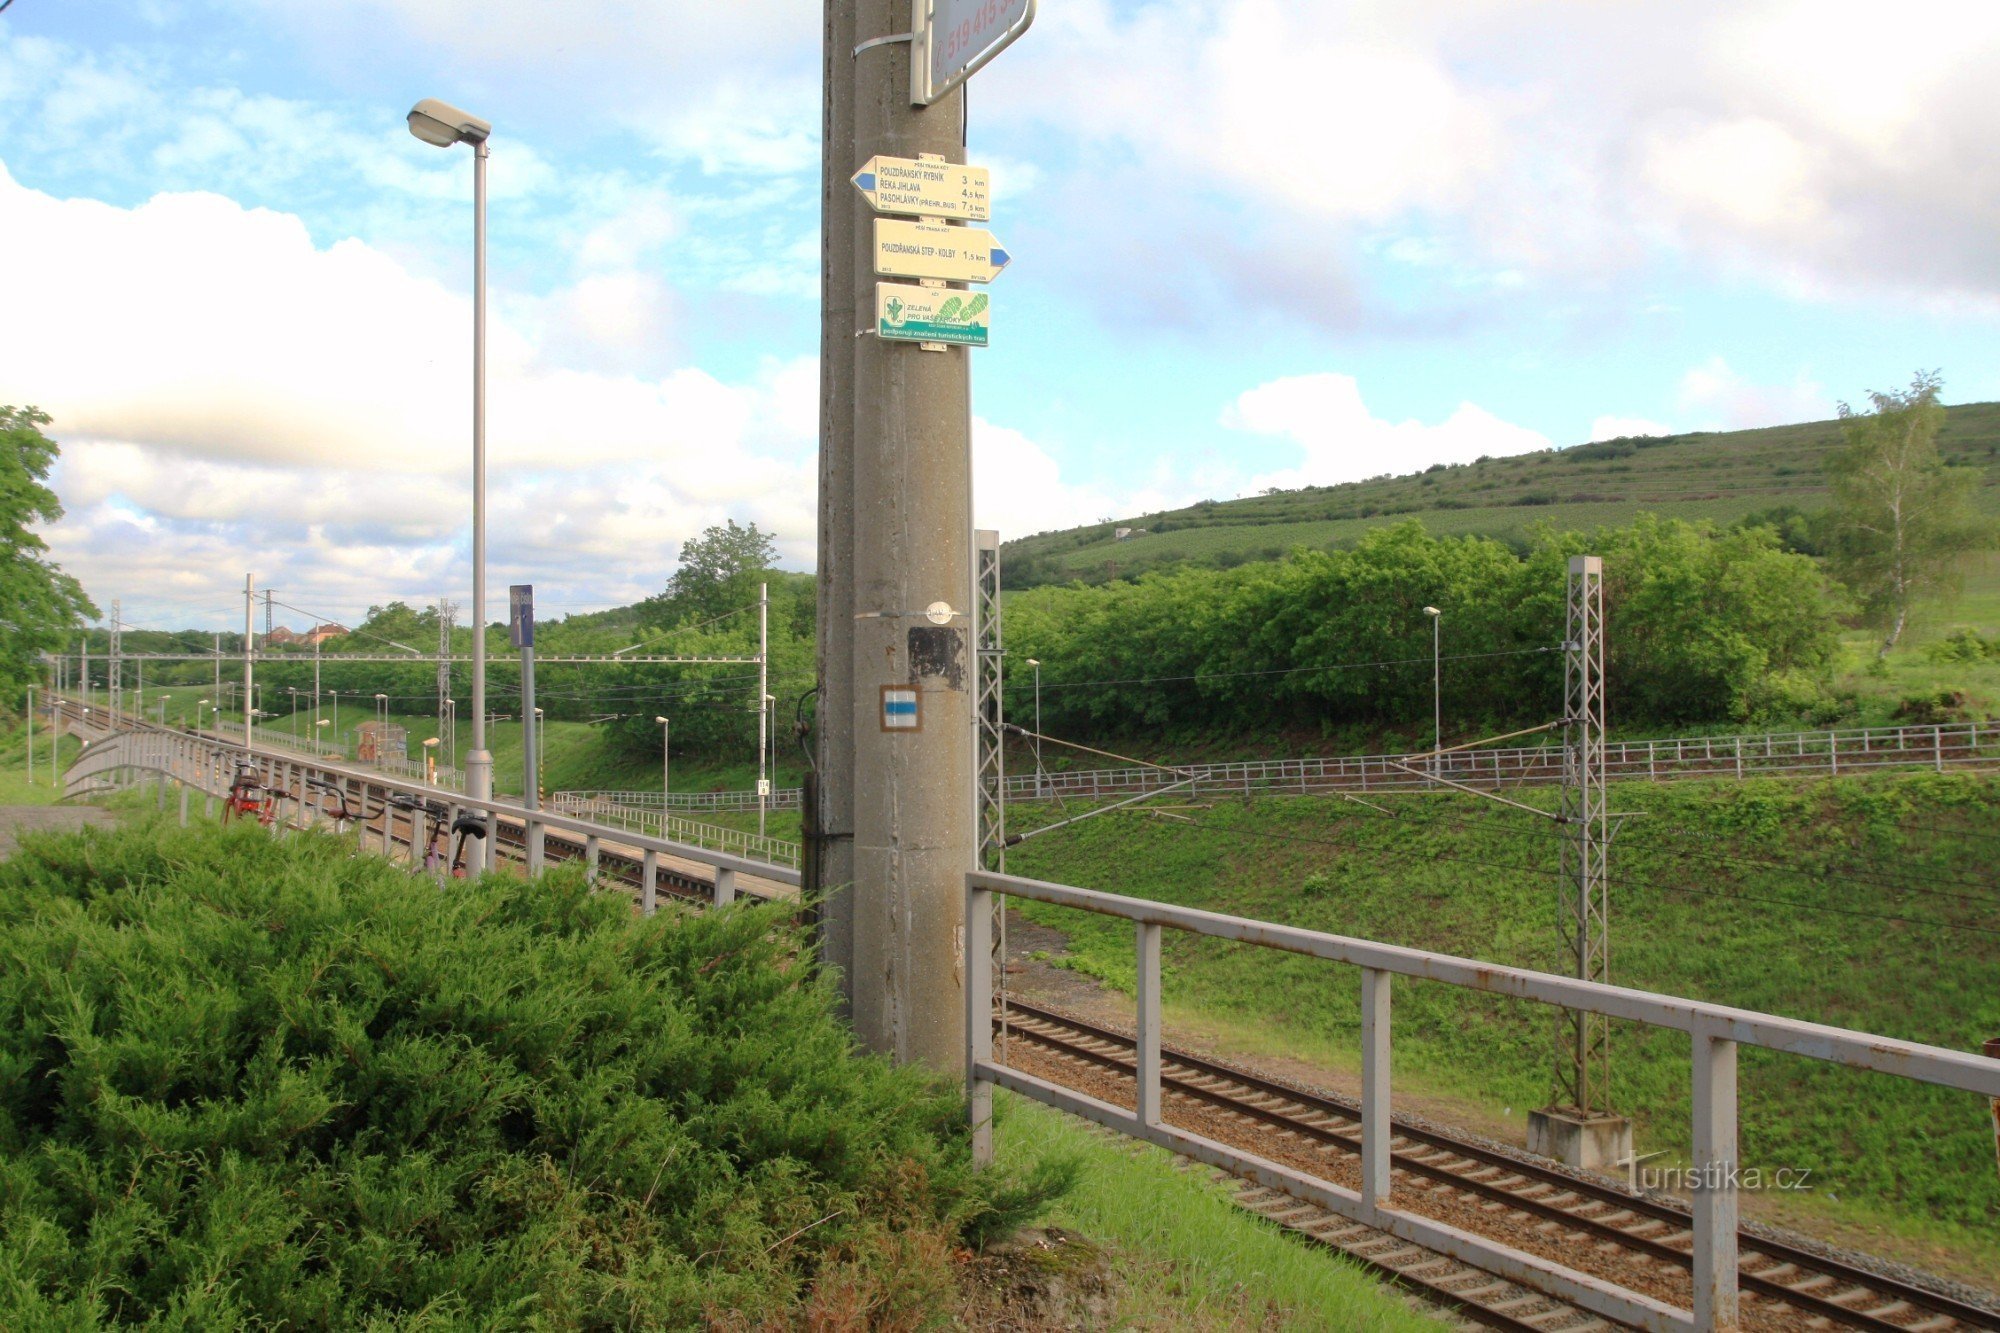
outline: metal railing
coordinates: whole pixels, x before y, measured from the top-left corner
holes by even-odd
[[[1191,794],[1289,794],[1393,792],[1435,788],[1429,774],[1477,787],[1552,785],[1561,781],[1561,747],[1550,745],[1461,751],[1441,756],[1420,752],[1375,755],[1012,773],[1005,780],[1009,802],[1130,795],[1187,783]],[[1929,767],[1936,770],[2000,762],[2000,722],[1977,722],[1616,742],[1605,744],[1607,776],[1613,780],[1834,775],[1885,767]],[[673,809],[757,809],[754,790],[672,794],[666,801]],[[659,791],[581,791],[557,793],[558,797],[658,810],[663,802]],[[799,809],[800,788],[773,791],[767,809]]]
[[[1191,794],[1261,793],[1282,794],[1396,792],[1435,787],[1429,775],[1480,787],[1557,784],[1562,772],[1561,746],[1551,745],[1470,750],[1437,756],[1415,753],[1145,767],[1010,774],[1006,782],[1009,801],[1127,795],[1189,782]],[[1883,767],[1929,767],[1937,770],[2000,761],[2000,723],[1970,722],[1931,726],[1906,726],[1606,743],[1605,769],[1610,780],[1833,775]]]
[[[423,765],[402,757],[384,757],[375,762],[380,772],[406,778],[422,785],[459,792],[464,792],[465,779],[462,770],[442,765],[438,766],[431,778],[427,780]]]
[[[1237,1173],[1348,1218],[1509,1278],[1616,1321],[1649,1330],[1734,1329],[1738,1320],[1738,1046],[1748,1045],[2000,1098],[2000,1062],[1983,1056],[1720,1005],[1002,874],[975,871],[966,877],[966,998],[967,1063],[975,1157],[991,1160],[992,1087],[1001,1086],[1129,1135]],[[1693,1309],[1689,1310],[1393,1205],[1391,1170],[1391,980],[1396,976],[1533,1001],[1688,1033],[1693,1089]],[[1168,928],[1359,967],[1362,1071],[1360,1191],[1351,1190],[1162,1120],[1161,935]],[[995,896],[1000,894],[1126,919],[1135,925],[1137,1024],[1135,1109],[1129,1110],[995,1062],[993,1033]]]
[[[551,799],[550,810],[644,831],[650,830],[664,837],[795,868],[800,865],[801,844],[687,819],[662,811],[656,803],[652,809],[582,793],[558,793]]]
[[[783,889],[799,886],[799,870],[697,845],[495,800],[480,801],[421,783],[397,780],[370,768],[343,766],[281,750],[246,747],[209,736],[154,727],[127,718],[122,729],[90,741],[65,772],[65,797],[84,796],[149,778],[157,779],[157,805],[164,810],[170,784],[180,789],[180,821],[189,820],[189,793],[199,793],[209,802],[226,797],[236,772],[247,766],[261,789],[281,793],[293,808],[274,819],[272,831],[320,825],[326,818],[323,804],[306,784],[309,777],[333,787],[358,808],[371,795],[398,795],[423,807],[441,805],[444,828],[452,828],[462,813],[484,814],[488,825],[517,830],[525,847],[525,870],[531,877],[545,869],[545,838],[552,830],[582,843],[593,881],[605,847],[635,855],[641,862],[640,906],[647,912],[655,910],[663,857],[711,870],[705,884],[714,903],[727,903],[739,896],[739,874]],[[358,830],[362,847],[376,841],[384,856],[398,856],[397,813],[383,816],[379,830]],[[414,826],[403,854],[413,866],[446,874],[446,866],[423,867]],[[745,886],[743,896],[769,896]],[[58,700],[58,710],[74,708]]]
[[[687,810],[756,810],[759,804],[756,790],[750,789],[712,792],[677,792],[664,796],[659,790],[597,790],[555,792],[555,798],[594,801],[656,810],[662,807]],[[802,789],[774,789],[765,799],[766,810],[798,810],[801,804]]]

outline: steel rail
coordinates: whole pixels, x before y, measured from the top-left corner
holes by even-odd
[[[1952,1319],[1970,1329],[2000,1329],[1999,1313],[1752,1232],[1740,1230],[1739,1280],[1743,1288],[1847,1326],[1876,1330],[1904,1330],[1910,1326],[1881,1317],[1898,1301]],[[1489,1198],[1691,1271],[1691,1252],[1573,1211],[1573,1207],[1607,1206],[1693,1235],[1693,1217],[1688,1210],[1545,1167],[1392,1117],[1396,1137],[1572,1195],[1579,1203],[1569,1207],[1526,1196],[1501,1184],[1391,1150],[1398,1169]],[[1330,1097],[1163,1045],[1163,1063],[1351,1124],[1357,1132],[1346,1134],[1162,1072],[1162,1082],[1186,1097],[1359,1155],[1359,1109]],[[1121,1048],[1134,1048],[1134,1038],[1096,1024],[1008,997],[1007,1031],[1124,1075],[1134,1075],[1136,1063],[1019,1025],[1015,1015]],[[1890,1303],[1862,1311],[1797,1287],[1823,1276],[1882,1296]],[[1794,1283],[1782,1282],[1741,1268],[1741,1261],[1761,1256],[1800,1270]]]

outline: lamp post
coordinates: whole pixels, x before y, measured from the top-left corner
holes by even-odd
[[[316,733],[314,738],[319,752],[324,753],[327,745],[319,736],[318,729],[328,727],[330,722],[324,718],[319,718],[314,723]]]
[[[297,687],[287,687],[287,692],[290,697],[290,714],[288,718],[288,730],[295,740],[299,738],[299,730],[297,724],[297,711],[299,691]]]
[[[329,693],[333,701],[333,712],[334,734],[338,745],[340,733],[338,725],[338,703],[340,692],[337,688],[329,691]]]
[[[442,148],[470,144],[474,157],[473,497],[473,579],[472,748],[464,760],[467,795],[477,802],[492,798],[492,756],[486,745],[485,488],[486,193],[491,124],[436,99],[425,99],[412,108],[406,119],[411,133],[422,141]],[[475,878],[487,868],[487,838],[473,839],[468,868]]]
[[[1422,611],[1431,618],[1433,626],[1433,683],[1434,705],[1434,736],[1432,766],[1434,777],[1441,766],[1441,756],[1434,752],[1442,750],[1441,719],[1440,657],[1441,635],[1441,610],[1434,606],[1425,606]]]
[[[1041,711],[1039,669],[1041,664],[1038,659],[1029,658],[1026,663],[1032,668],[1034,677],[1035,719],[1035,729],[1036,792],[1038,797],[1043,794],[1043,778],[1041,736]]]
[[[159,720],[159,724],[163,729],[166,725],[166,707],[172,696],[163,693],[159,698],[157,709]]]
[[[386,758],[384,748],[388,729],[387,712],[387,697],[385,693],[377,692],[373,697],[376,702],[376,711],[378,722],[376,753],[376,761],[379,766],[386,768]]]
[[[536,771],[538,784],[546,783],[546,768],[545,764],[546,742],[545,709],[537,707],[533,710],[534,718]],[[536,795],[539,801],[539,790]]]
[[[655,722],[663,727],[663,759],[662,774],[663,790],[661,836],[666,837],[668,805],[668,796],[670,792],[670,718],[656,715]]]
[[[441,742],[438,737],[434,736],[424,740],[422,744],[425,754],[425,780],[428,785],[436,785],[437,748]]]
[[[201,732],[203,723],[204,709],[210,706],[212,700],[206,699],[200,699],[197,704],[196,730]]]

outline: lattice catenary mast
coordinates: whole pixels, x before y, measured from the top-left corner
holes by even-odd
[[[1565,659],[1563,774],[1558,810],[1560,869],[1558,925],[1564,962],[1578,979],[1602,982],[1609,980],[1610,940],[1606,876],[1609,824],[1606,811],[1603,662],[1602,560],[1595,556],[1573,556],[1569,562]],[[1610,1113],[1608,1021],[1603,1015],[1562,1008],[1557,1027],[1553,1105],[1590,1116]]]

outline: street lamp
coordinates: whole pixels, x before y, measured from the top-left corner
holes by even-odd
[[[314,722],[315,729],[324,728],[330,725],[329,720],[321,717]],[[319,750],[323,753],[326,748],[326,743],[316,733],[315,740]]]
[[[197,701],[197,712],[196,729],[198,732],[202,729],[203,715],[203,710],[212,704],[210,700],[205,698]]]
[[[162,728],[166,726],[166,706],[172,696],[163,694],[159,698],[158,708],[159,724]]]
[[[663,716],[656,716],[654,720],[663,728],[663,791],[661,837],[666,836],[667,798],[670,792],[670,718]]]
[[[438,737],[434,736],[424,740],[421,744],[425,752],[425,779],[427,784],[436,785],[436,754],[440,741]]]
[[[475,801],[488,801],[492,795],[492,756],[486,745],[485,489],[486,202],[490,123],[435,99],[423,99],[406,116],[410,133],[424,142],[447,149],[463,143],[472,146],[474,157],[473,497],[474,507],[472,552],[473,578],[472,748],[464,760],[467,795]],[[475,877],[487,868],[487,846],[484,839],[475,839],[468,868]]]
[[[766,811],[775,773],[773,749],[775,733],[775,696],[765,692],[760,707],[760,741],[758,790],[759,796],[759,836],[765,836]]]
[[[1433,632],[1434,754],[1431,758],[1434,776],[1441,765],[1441,758],[1436,752],[1442,750],[1441,721],[1440,656],[1441,636],[1441,612],[1439,608],[1426,605],[1422,611],[1432,619]]]
[[[1038,659],[1029,658],[1026,663],[1033,669],[1034,679],[1035,714],[1035,731],[1036,791],[1038,797],[1043,794],[1043,779],[1041,737],[1041,708],[1039,671],[1041,663]]]

